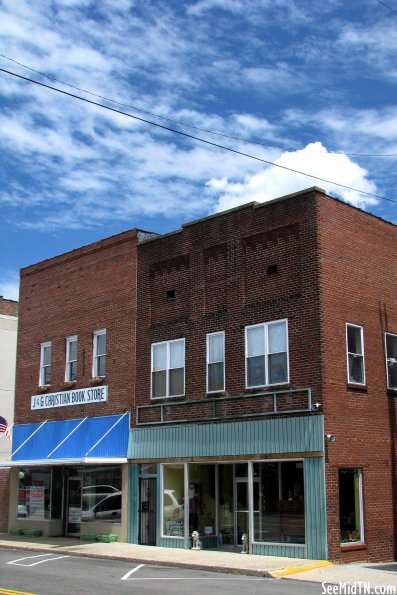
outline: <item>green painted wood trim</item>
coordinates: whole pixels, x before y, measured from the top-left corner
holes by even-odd
[[[281,557],[295,558],[299,558],[303,559],[307,558],[306,548],[304,545],[300,546],[294,546],[271,544],[260,544],[256,543],[252,545],[252,553],[258,555],[263,555]]]
[[[308,559],[328,559],[327,536],[326,509],[325,463],[325,457],[318,458],[313,457],[305,459],[304,464],[305,506],[306,514],[306,533],[307,555]]]
[[[128,522],[127,539],[128,543],[138,544],[139,532],[139,464],[128,464],[128,492],[129,496],[128,505]]]
[[[128,454],[129,460],[160,460],[176,458],[203,457],[209,456],[216,457],[263,454],[279,454],[283,453],[324,452],[324,423],[322,414],[311,415],[271,419],[249,420],[234,422],[211,424],[188,424],[178,426],[134,428],[130,432]]]

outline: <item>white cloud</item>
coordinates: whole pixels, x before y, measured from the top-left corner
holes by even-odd
[[[371,193],[376,193],[376,187],[374,183],[367,179],[367,171],[361,167],[344,154],[330,154],[320,142],[308,144],[304,149],[293,152],[285,152],[275,161],[276,165],[272,165],[257,173],[247,175],[243,182],[231,182],[225,177],[211,179],[207,184],[208,191],[217,198],[216,211],[222,211],[251,201],[266,202],[280,196],[290,194],[314,185],[321,187],[328,192],[341,197],[351,204],[360,207],[378,203],[377,199],[353,191],[322,180],[318,180],[289,171],[282,168],[287,168],[316,176]]]

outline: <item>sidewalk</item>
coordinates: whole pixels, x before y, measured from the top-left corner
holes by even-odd
[[[345,583],[352,584],[362,582],[368,583],[373,590],[376,586],[395,586],[395,594],[397,595],[397,563],[373,564],[369,563],[338,565],[325,561],[266,556],[245,555],[240,553],[205,550],[198,551],[146,546],[124,543],[87,543],[77,539],[58,537],[57,538],[16,536],[7,534],[0,534],[0,548],[23,549],[33,551],[46,552],[54,550],[74,555],[97,557],[127,561],[133,563],[182,567],[194,569],[299,580],[333,584]]]

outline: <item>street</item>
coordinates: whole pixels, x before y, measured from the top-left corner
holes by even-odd
[[[129,594],[171,595],[198,592],[208,595],[241,595],[241,593],[253,595],[297,595],[303,592],[310,594],[320,594],[323,588],[318,584],[241,575],[227,574],[173,567],[165,567],[113,560],[68,555],[60,548],[56,552],[46,553],[6,549],[0,549],[0,594],[16,595],[18,593],[41,595],[106,595],[110,593]]]

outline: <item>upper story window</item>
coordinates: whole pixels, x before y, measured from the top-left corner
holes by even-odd
[[[72,336],[66,338],[66,360],[65,377],[65,381],[69,382],[77,380],[77,336]]]
[[[397,334],[385,333],[386,364],[387,382],[387,387],[391,389],[397,389]]]
[[[179,396],[184,395],[185,390],[184,386],[185,382],[185,339],[179,339],[152,344],[151,361],[151,398]]]
[[[223,391],[225,390],[225,334],[223,331],[207,334],[207,391],[208,393],[212,392]]]
[[[40,386],[49,386],[51,381],[51,352],[52,346],[51,342],[46,342],[41,344],[40,369],[40,375],[39,382]]]
[[[364,349],[363,328],[360,326],[347,323],[346,328],[347,356],[348,379],[348,383],[364,385],[365,383]]]
[[[246,327],[245,332],[246,356],[246,384],[247,388],[288,383],[289,379],[288,346],[288,320],[280,320],[266,323],[258,324]]]
[[[106,374],[106,329],[102,329],[94,332],[93,351],[93,377],[104,377]]]

